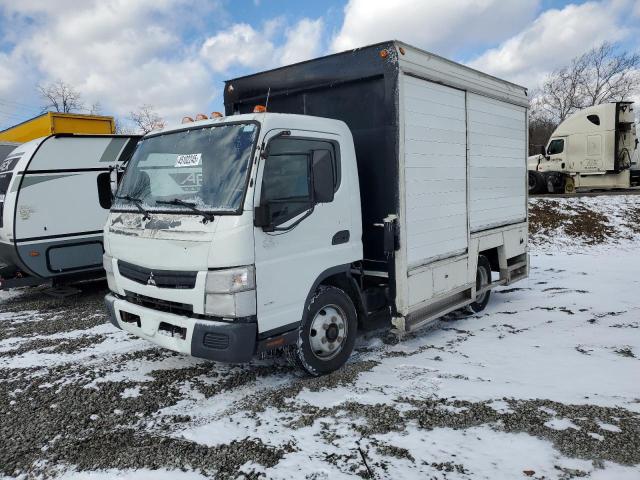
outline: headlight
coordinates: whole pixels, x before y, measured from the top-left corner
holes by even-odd
[[[207,272],[205,288],[205,313],[209,315],[234,318],[256,315],[255,269],[251,266],[217,270]]]
[[[238,268],[217,270],[207,272],[206,283],[206,293],[232,293],[255,289],[255,270],[253,266],[247,266]]]
[[[108,284],[109,290],[113,292],[117,292],[117,290],[113,268],[113,257],[112,257],[104,253],[103,258],[103,267],[106,273],[107,282]]]

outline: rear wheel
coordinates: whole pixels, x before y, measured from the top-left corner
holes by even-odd
[[[489,289],[484,290],[491,282],[491,266],[489,260],[484,256],[480,255],[478,258],[478,262],[476,280],[476,292],[480,292],[482,293],[477,293],[475,301],[468,306],[468,310],[474,313],[478,313],[484,310],[489,301],[491,292]]]
[[[341,289],[330,286],[320,286],[305,310],[305,316],[299,330],[299,337],[295,357],[296,362],[299,367],[311,375],[318,376],[329,373],[338,369],[347,361],[353,349],[357,332],[357,315],[355,307],[349,296]]]

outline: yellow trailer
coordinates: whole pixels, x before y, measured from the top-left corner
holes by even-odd
[[[72,113],[46,112],[41,115],[25,121],[7,129],[0,131],[0,141],[9,142],[17,142],[21,143],[30,141],[34,139],[54,134],[65,133],[98,134],[115,134],[115,122],[113,117]]]

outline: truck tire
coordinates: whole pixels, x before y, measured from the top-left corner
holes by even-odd
[[[476,290],[479,291],[491,283],[491,266],[489,261],[485,256],[481,255],[478,258],[478,262],[476,280]],[[484,310],[489,301],[491,292],[492,291],[488,290],[481,295],[477,295],[475,301],[468,305],[467,309],[472,313],[478,313]]]
[[[559,174],[549,174],[546,179],[547,189],[549,193],[564,193],[565,185],[565,179],[563,175]]]
[[[545,182],[543,176],[539,172],[533,171],[528,171],[528,188],[529,194],[534,194],[543,193],[546,191],[546,187]]]
[[[331,286],[320,286],[311,299],[305,310],[305,314],[299,329],[299,335],[296,351],[294,356],[297,366],[312,376],[320,376],[337,370],[345,363],[352,353],[357,333],[357,316],[356,309],[350,297],[341,289]]]

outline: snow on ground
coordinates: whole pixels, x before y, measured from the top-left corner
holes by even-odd
[[[101,310],[102,284],[89,289],[69,304],[29,290],[0,302],[0,474],[9,477],[45,476],[77,480],[122,477],[144,480],[152,478],[328,478],[541,479],[640,479],[640,326],[638,233],[632,222],[635,197],[533,200],[531,211],[532,252],[530,279],[494,291],[489,307],[478,316],[447,316],[437,327],[408,335],[397,344],[382,330],[364,333],[350,362],[339,372],[317,379],[303,377],[283,358],[262,359],[242,366],[215,364],[167,352],[110,327]]]

